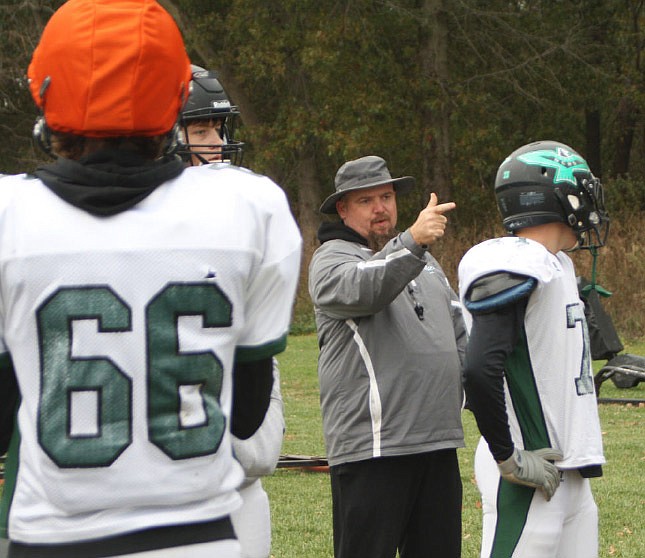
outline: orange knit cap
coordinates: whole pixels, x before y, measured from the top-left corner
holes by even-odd
[[[30,91],[37,105],[43,110],[48,127],[54,131],[71,133],[88,137],[153,136],[166,133],[173,127],[188,93],[191,69],[181,34],[171,16],[155,0],[69,0],[50,18],[34,53],[28,71]]]

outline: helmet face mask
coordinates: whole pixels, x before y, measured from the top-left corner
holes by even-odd
[[[608,233],[609,217],[604,205],[604,195],[600,180],[593,176],[586,162],[577,152],[565,145],[554,141],[542,141],[526,145],[513,152],[499,167],[495,183],[495,192],[504,227],[511,233],[530,227],[552,222],[561,222],[571,227],[578,237],[579,248],[593,249],[604,245]]]
[[[556,188],[556,194],[561,201],[568,220],[567,224],[577,233],[579,243],[578,247],[588,249],[604,246],[609,230],[609,217],[604,205],[604,194],[602,185],[599,179],[591,175],[591,178],[585,178],[580,181],[579,194],[569,193],[565,197],[561,190]]]
[[[193,65],[193,70],[189,96],[180,116],[181,131],[178,152],[186,162],[191,162],[193,156],[202,164],[216,161],[230,162],[236,165],[241,165],[244,144],[234,139],[238,118],[240,114],[238,108],[231,104],[224,90],[215,73]],[[188,126],[200,123],[218,128],[221,142],[215,144],[196,141],[190,137]]]

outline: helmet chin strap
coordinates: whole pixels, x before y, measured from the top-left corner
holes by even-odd
[[[200,164],[209,164],[210,162],[201,155],[202,154],[196,153],[191,154],[200,161]],[[192,162],[191,160],[191,164],[192,166]]]
[[[595,290],[600,296],[607,297],[611,296],[612,292],[597,284],[596,281],[596,276],[597,270],[596,268],[598,252],[598,246],[592,245],[589,249],[593,259],[592,262],[591,278],[589,284],[582,288],[581,292],[586,296],[590,291]]]

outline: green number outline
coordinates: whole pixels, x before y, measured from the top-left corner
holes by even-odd
[[[580,375],[575,379],[577,395],[580,396],[595,393],[593,375],[591,366],[590,347],[590,340],[587,323],[582,304],[579,303],[567,304],[566,310],[567,322],[567,328],[575,328],[578,322],[581,326],[583,346],[580,368]]]
[[[38,440],[45,453],[61,468],[109,467],[132,444],[132,379],[108,356],[72,357],[73,325],[74,321],[92,319],[97,321],[99,332],[132,332],[132,309],[108,285],[60,287],[40,305],[36,312],[40,356],[41,388],[38,417]],[[227,423],[220,407],[223,365],[213,351],[187,352],[179,350],[178,321],[181,316],[202,316],[203,328],[231,327],[232,323],[232,303],[215,283],[169,283],[160,290],[146,306],[146,353],[148,431],[149,441],[174,460],[212,454],[218,450]],[[71,399],[75,392],[96,392],[98,403],[98,433],[71,436]],[[188,427],[181,427],[179,388],[184,385],[198,385],[206,419],[204,424]]]
[[[232,323],[232,304],[217,285],[208,283],[171,283],[156,295],[146,307],[147,338],[149,439],[172,459],[180,459],[215,453],[220,445],[226,425],[225,418],[220,408],[220,397],[222,385],[223,365],[215,353],[206,351],[188,353],[179,351],[178,326],[178,316],[202,315],[203,328],[231,327]],[[182,427],[179,422],[179,400],[177,394],[180,385],[200,385],[204,411],[209,420],[206,424],[192,427]],[[172,384],[172,379],[176,379],[176,384]]]

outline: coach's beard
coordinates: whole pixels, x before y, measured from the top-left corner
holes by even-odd
[[[399,233],[396,228],[392,227],[387,232],[379,234],[372,232],[370,232],[367,239],[368,241],[368,247],[375,252],[381,251],[390,240],[398,235]]]

